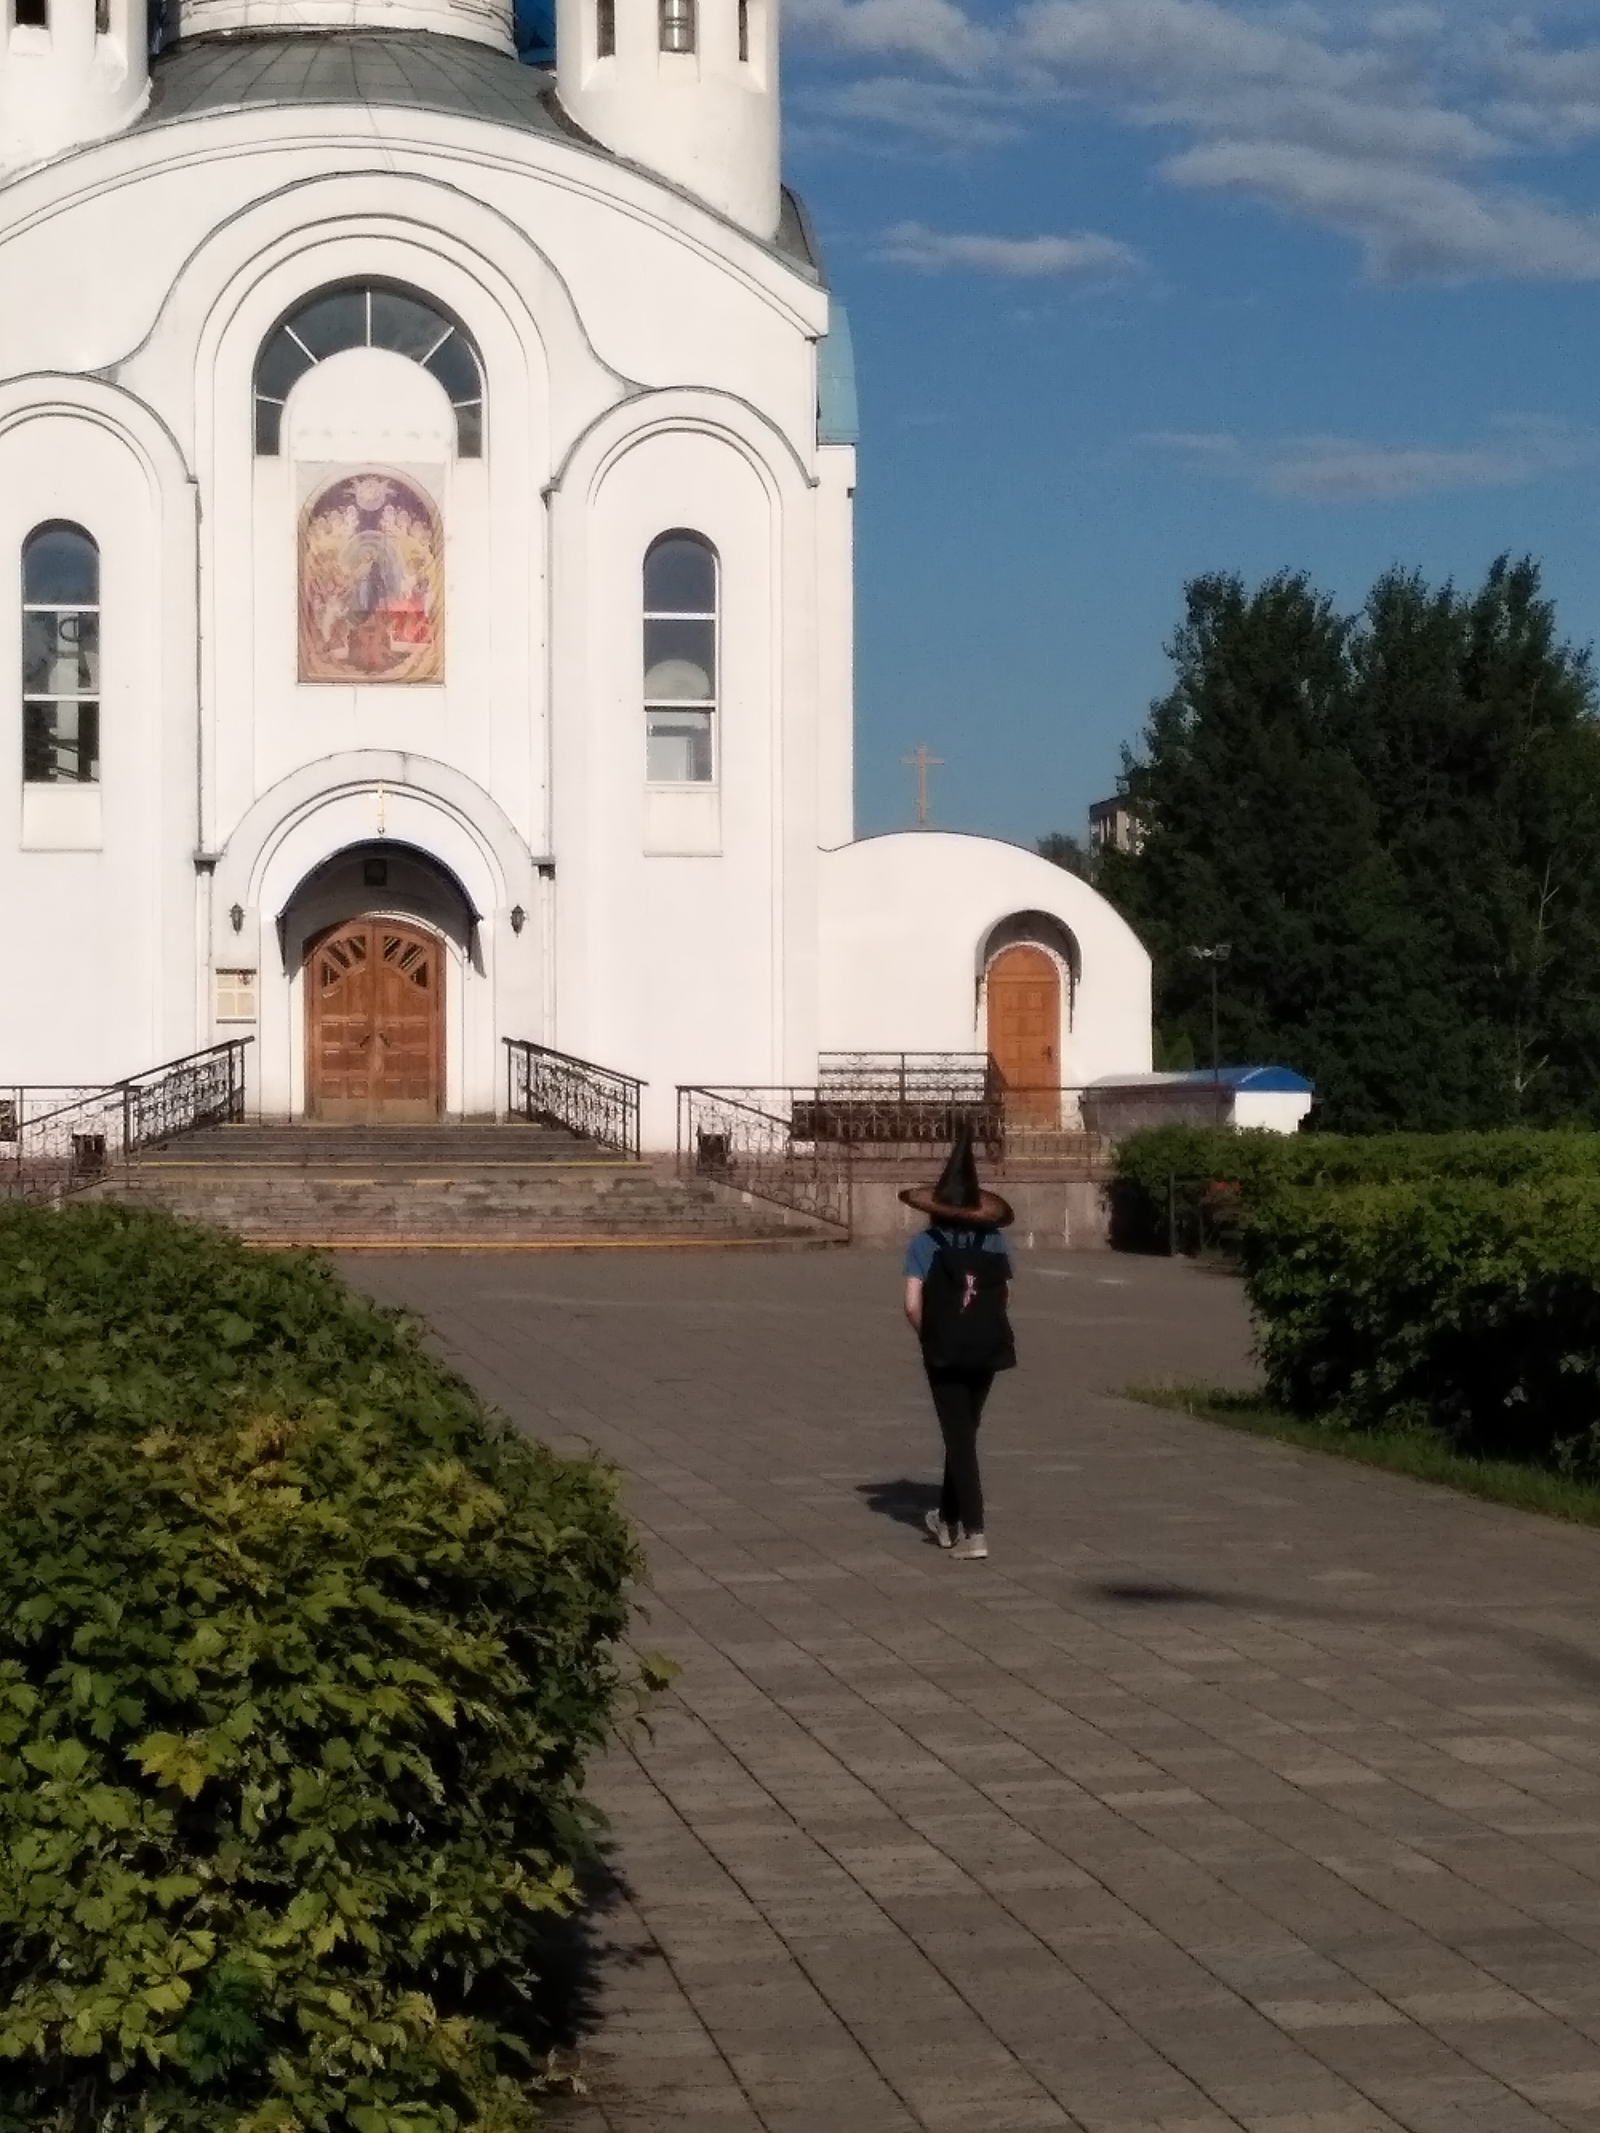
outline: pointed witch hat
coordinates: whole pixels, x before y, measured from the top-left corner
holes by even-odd
[[[940,1223],[969,1228],[1003,1228],[1014,1221],[1014,1211],[1006,1200],[980,1186],[972,1141],[971,1121],[963,1118],[942,1173],[933,1187],[902,1190],[897,1197],[904,1203]]]

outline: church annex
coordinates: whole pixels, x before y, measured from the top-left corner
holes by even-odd
[[[166,48],[148,60],[144,0],[0,0],[0,733],[0,886],[14,941],[0,1013],[0,1080],[104,1083],[231,1036],[251,1035],[252,1102],[268,1116],[416,1118],[493,1114],[504,1099],[504,1039],[528,1039],[644,1078],[645,1145],[671,1145],[677,1084],[804,1084],[827,1051],[995,1050],[1025,1078],[1074,1085],[1150,1067],[1148,958],[1120,919],[1083,883],[1018,847],[932,832],[853,840],[852,513],[857,440],[851,344],[801,205],[779,184],[779,0],[560,0],[554,68],[519,63],[502,0],[174,0]]]

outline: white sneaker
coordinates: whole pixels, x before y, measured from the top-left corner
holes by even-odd
[[[949,1550],[954,1546],[957,1530],[945,1524],[936,1509],[930,1509],[925,1514],[924,1522],[926,1529],[942,1550]]]
[[[985,1535],[981,1533],[967,1535],[954,1544],[952,1551],[953,1560],[980,1560],[988,1558],[988,1550]]]

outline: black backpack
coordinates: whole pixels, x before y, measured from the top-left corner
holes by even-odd
[[[923,1286],[921,1340],[924,1358],[929,1368],[977,1373],[1009,1369],[1016,1366],[1015,1343],[1007,1312],[1009,1277],[1006,1259],[977,1247],[939,1243]]]

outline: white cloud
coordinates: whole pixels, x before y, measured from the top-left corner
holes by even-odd
[[[1460,280],[1484,276],[1531,281],[1583,281],[1600,279],[1600,219],[1563,213],[1543,203],[1487,189],[1476,189],[1436,171],[1330,153],[1286,142],[1220,142],[1191,149],[1166,163],[1166,175],[1184,186],[1251,196],[1297,216],[1340,230],[1360,243],[1369,269],[1376,278]]]
[[[788,0],[788,29],[848,52],[872,55],[916,57],[939,67],[958,68],[982,64],[994,55],[994,34],[973,24],[953,0]]]
[[[1565,49],[1538,49],[1519,39],[1506,43],[1499,64],[1504,99],[1496,106],[1496,118],[1508,129],[1538,145],[1559,150],[1600,133],[1600,45]]]
[[[1600,464],[1600,432],[1529,417],[1510,417],[1493,426],[1490,436],[1467,445],[1389,444],[1336,435],[1297,437],[1255,442],[1230,433],[1153,432],[1138,440],[1143,445],[1187,460],[1195,470],[1244,481],[1266,494],[1305,502],[1331,504],[1396,502],[1433,494],[1522,485]]]
[[[814,107],[830,126],[889,128],[915,135],[951,151],[971,152],[1014,139],[1021,128],[1015,118],[1006,115],[1006,106],[959,85],[901,75],[876,75],[852,81],[816,100]],[[803,99],[802,108],[811,107],[812,99]]]
[[[1448,7],[1397,0],[1342,0],[1338,7],[1266,0],[1030,0],[979,15],[950,0],[789,0],[796,36],[827,53],[834,68],[854,57],[897,60],[893,76],[833,89],[838,115],[949,146],[988,147],[1057,105],[1090,104],[1138,127],[1177,136],[1156,167],[1169,184],[1244,197],[1351,238],[1374,276],[1391,279],[1585,280],[1600,277],[1600,221],[1591,202],[1545,197],[1517,182],[1516,160],[1534,149],[1547,157],[1600,134],[1600,44],[1563,45],[1555,32],[1568,0],[1527,0],[1513,17],[1495,0],[1451,0]]]
[[[1112,238],[1094,233],[1042,234],[1021,238],[984,234],[935,231],[915,222],[903,222],[885,231],[880,255],[895,263],[933,272],[956,269],[1018,279],[1040,279],[1127,271],[1140,262],[1131,248]]]

